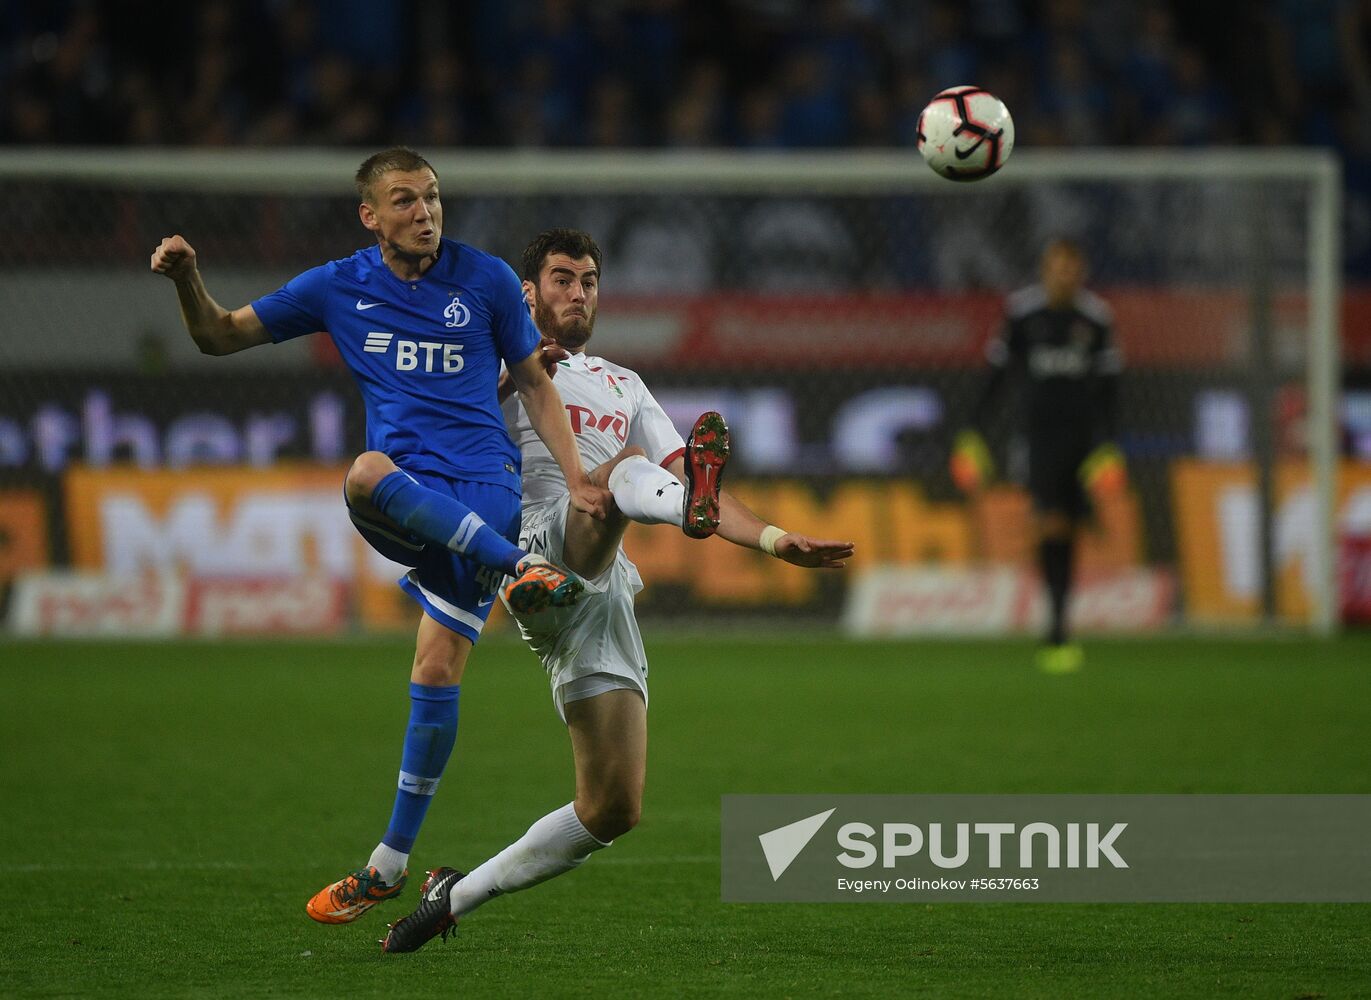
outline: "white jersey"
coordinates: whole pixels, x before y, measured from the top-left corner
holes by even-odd
[[[613,458],[627,445],[641,446],[649,460],[662,466],[684,451],[684,440],[635,372],[597,357],[579,353],[559,363],[553,381],[565,405],[584,469],[589,471]],[[562,472],[534,429],[516,392],[503,403],[503,414],[509,431],[522,456],[523,506],[536,506],[565,495],[567,488]]]

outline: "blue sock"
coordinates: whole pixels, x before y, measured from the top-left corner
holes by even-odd
[[[480,564],[503,571],[507,575],[515,575],[516,564],[527,554],[490,527],[473,511],[458,500],[422,486],[403,472],[397,470],[383,478],[374,489],[371,499],[374,506],[391,520],[427,541],[443,546]]]
[[[404,854],[410,853],[440,779],[454,747],[457,728],[460,686],[438,687],[410,683],[412,709],[405,740],[396,798],[391,819],[381,843]]]

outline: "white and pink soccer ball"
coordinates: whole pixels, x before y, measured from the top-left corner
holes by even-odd
[[[976,86],[958,86],[943,90],[934,97],[920,114],[917,129],[917,146],[924,159],[935,172],[954,181],[973,181],[987,177],[999,170],[1012,152],[1015,135],[1013,121],[1005,104],[988,92]]]

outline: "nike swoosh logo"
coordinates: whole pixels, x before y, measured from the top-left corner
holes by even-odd
[[[954,150],[955,157],[959,160],[964,160],[971,156],[985,141],[987,136],[981,135],[973,145],[964,150],[959,148]]]
[[[426,897],[427,901],[437,902],[441,899],[444,893],[444,887],[440,884],[430,889],[430,890]]]
[[[493,604],[494,598],[492,597],[487,599],[478,601],[477,607],[485,607]]]
[[[356,310],[363,311],[371,309],[383,304],[384,303],[365,303],[362,299],[358,298],[356,305]]]

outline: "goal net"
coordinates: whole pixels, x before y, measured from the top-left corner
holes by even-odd
[[[1045,241],[1067,235],[1086,249],[1091,287],[1111,305],[1127,367],[1121,382],[1119,439],[1130,468],[1130,490],[1098,507],[1079,549],[1074,614],[1083,629],[1143,630],[1278,623],[1327,632],[1338,618],[1338,538],[1371,530],[1369,469],[1339,461],[1336,430],[1339,173],[1335,160],[1315,152],[1023,152],[986,183],[959,186],[934,177],[913,154],[499,154],[437,149],[430,156],[442,181],[446,235],[516,260],[539,230],[565,225],[590,231],[605,251],[600,313],[591,351],[636,369],[682,429],[704,408],[723,411],[736,437],[728,485],[769,520],[792,530],[857,541],[859,556],[847,573],[810,574],[716,540],[694,542],[663,528],[632,527],[626,543],[649,585],[639,602],[644,616],[837,622],[863,633],[981,633],[1035,629],[1042,613],[1017,408],[1006,396],[987,429],[1001,477],[973,502],[957,494],[947,473],[948,447],[985,380],[984,343],[999,325],[1005,293],[1032,282]],[[414,610],[392,585],[398,572],[355,539],[339,496],[342,472],[364,441],[360,399],[324,335],[217,359],[200,357],[181,328],[172,286],[148,272],[148,256],[163,235],[181,232],[195,245],[210,292],[231,308],[277,287],[299,271],[365,245],[349,180],[363,152],[19,151],[0,152],[0,302],[0,574],[11,628],[31,631],[286,630],[410,626]]]

